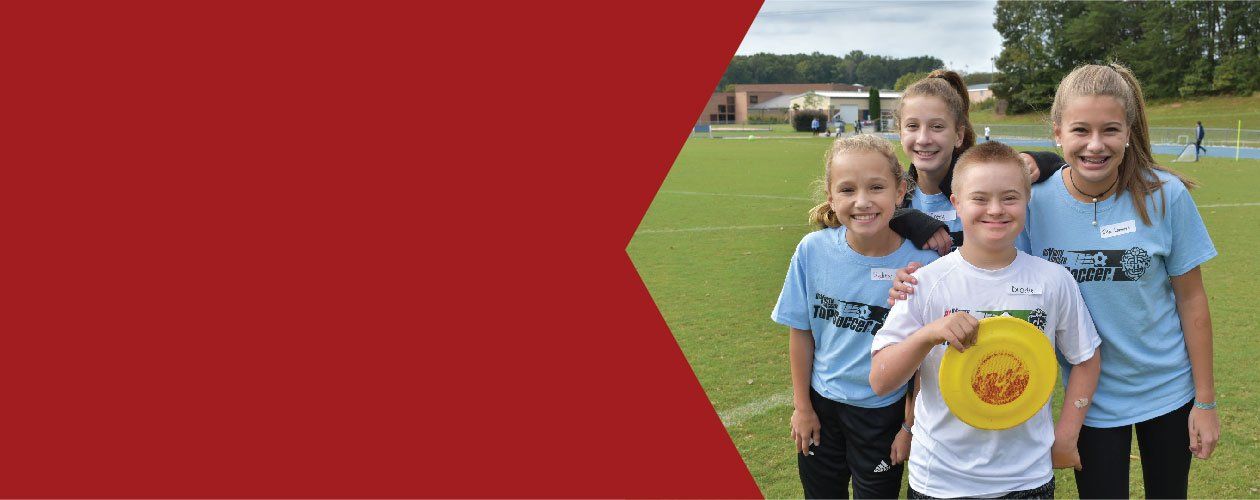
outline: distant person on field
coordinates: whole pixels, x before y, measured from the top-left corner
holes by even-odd
[[[1197,121],[1196,130],[1196,139],[1195,143],[1196,149],[1195,151],[1197,160],[1199,156],[1199,151],[1202,150],[1206,155],[1207,150],[1201,146],[1203,140],[1205,136],[1205,130],[1201,122],[1202,121]]]
[[[907,189],[906,174],[889,142],[872,134],[836,139],[826,155],[821,183],[827,199],[809,212],[810,222],[820,229],[806,235],[795,248],[780,297],[770,316],[774,321],[789,327],[789,354],[794,410],[789,421],[805,498],[849,498],[849,480],[853,483],[852,498],[898,498],[904,465],[910,451],[914,391],[908,391],[905,381],[887,386],[883,395],[876,395],[869,382],[871,342],[889,310],[884,306],[891,275],[886,272],[914,261],[931,262],[937,253],[917,248],[890,230],[888,222]]]
[[[856,122],[855,120],[855,134],[861,134],[862,132],[862,122],[861,120],[857,120]]]
[[[811,122],[811,128],[814,134],[817,134],[820,124],[819,120],[815,117]]]
[[[990,127],[986,126],[984,130],[985,141],[988,142],[990,141]]]

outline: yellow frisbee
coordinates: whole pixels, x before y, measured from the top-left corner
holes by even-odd
[[[947,348],[939,369],[939,382],[944,401],[954,415],[967,424],[980,429],[999,430],[1010,428],[1025,422],[1044,406],[1051,396],[1057,375],[1057,364],[1052,345],[1046,335],[1025,320],[1007,316],[985,318],[980,321],[975,345],[961,353],[951,347]]]

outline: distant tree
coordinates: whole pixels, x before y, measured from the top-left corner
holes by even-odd
[[[1057,82],[1078,64],[1117,61],[1129,67],[1142,84],[1145,95],[1151,98],[1184,97],[1225,93],[1245,94],[1260,87],[1260,2],[1156,0],[1141,2],[1053,2],[998,0],[994,26],[1003,39],[1002,52],[995,61],[994,94],[1009,101],[1009,110],[1016,113],[1049,107]]]
[[[1213,86],[1220,91],[1241,95],[1249,95],[1255,90],[1260,89],[1260,58],[1254,55],[1246,56],[1239,53],[1232,53],[1222,58],[1215,71]]]
[[[823,109],[828,100],[827,98],[811,90],[806,93],[803,98],[803,102],[806,109]]]
[[[893,90],[898,91],[902,91],[911,84],[928,76],[929,72],[911,72],[900,76],[893,85]]]
[[[1007,99],[1009,103],[1008,111],[1014,113],[1048,109],[1052,101],[1055,86],[1066,72],[1055,58],[1050,38],[1053,28],[1060,25],[1062,20],[1051,3],[999,0],[995,9],[995,28],[1004,40],[1002,52],[994,63],[999,73],[991,88],[997,97]]]
[[[875,123],[875,131],[882,131],[882,124],[880,119],[881,113],[881,106],[879,90],[873,87],[868,90],[868,108],[870,115],[870,119]]]
[[[854,83],[890,89],[897,77],[905,73],[915,71],[927,71],[943,64],[937,57],[923,56],[899,59],[866,54],[860,51],[852,51],[842,57],[820,53],[780,55],[761,53],[748,56],[734,56],[717,87],[722,88],[733,83]]]
[[[977,72],[973,73],[968,73],[963,76],[964,83],[968,85],[974,85],[979,84],[992,83],[997,74],[994,72]]]

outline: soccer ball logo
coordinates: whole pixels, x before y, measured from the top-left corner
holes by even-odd
[[[1045,311],[1039,308],[1038,309],[1031,311],[1028,317],[1028,321],[1036,327],[1044,332],[1047,319],[1047,315]]]
[[[1151,263],[1151,259],[1148,253],[1142,248],[1134,247],[1125,251],[1121,259],[1121,264],[1126,275],[1133,280],[1137,280],[1141,278]]]

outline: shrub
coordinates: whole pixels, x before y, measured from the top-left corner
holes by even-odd
[[[820,127],[820,131],[826,130],[828,118],[825,112],[818,110],[805,110],[797,112],[793,119],[793,126],[796,131],[801,132],[812,132],[811,123],[814,118],[818,119]]]
[[[777,114],[755,115],[750,114],[747,118],[747,122],[750,124],[780,124],[787,123],[786,114]]]
[[[986,110],[991,110],[995,108],[997,98],[991,98],[983,101],[976,102],[972,102],[970,109],[971,111]]]

